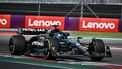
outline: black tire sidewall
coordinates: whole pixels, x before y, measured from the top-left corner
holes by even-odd
[[[96,48],[95,49],[96,52],[105,53],[105,45],[103,41],[104,40],[98,39],[96,39],[94,40]]]
[[[94,39],[91,44],[93,44],[91,45],[95,47],[91,47],[95,49],[93,49],[94,51],[92,52],[96,52],[100,54],[103,54],[103,56],[94,56],[94,55],[91,51],[91,59],[95,61],[100,61],[104,58],[105,52],[105,45],[103,41],[104,40],[98,39]]]
[[[13,40],[14,42],[13,41],[14,45],[14,48],[11,50],[9,49],[11,54],[14,55],[23,55],[25,51],[25,47],[26,43],[25,37],[21,35],[15,35],[11,37],[9,43],[9,47],[10,49],[11,44],[10,41]]]

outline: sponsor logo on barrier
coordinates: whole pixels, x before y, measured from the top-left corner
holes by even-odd
[[[10,26],[10,15],[2,15],[1,13],[0,18],[0,28],[9,28]]]
[[[83,20],[82,24],[84,25],[81,27],[86,28],[90,28],[103,29],[114,29],[115,28],[115,24],[113,23],[107,23],[103,22],[105,23],[100,22],[102,23],[94,22],[89,22],[87,23]]]
[[[60,29],[64,29],[64,17],[58,17],[44,16],[26,16],[26,20],[25,27],[28,28],[51,28],[53,24],[54,25],[59,25]]]
[[[5,25],[7,24],[7,20],[5,19],[0,19],[0,24]]]
[[[118,24],[119,20],[117,19],[112,19],[98,18],[81,18],[80,21],[79,30],[86,31],[96,31],[101,32],[99,31],[106,32],[118,32]]]
[[[31,21],[33,20],[29,19],[29,23],[28,26],[47,26],[48,27],[52,25],[57,25],[61,26],[61,22],[59,21],[53,21],[49,20],[51,21],[47,20],[48,21],[41,20],[37,20]]]

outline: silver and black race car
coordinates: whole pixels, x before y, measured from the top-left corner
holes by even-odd
[[[19,28],[18,30],[18,34],[16,35],[14,35],[10,38],[9,43],[9,50],[12,56],[13,55],[20,55],[33,56],[37,57],[36,56],[44,57],[44,59],[53,59],[63,57],[81,57],[86,56],[90,58],[95,61],[97,61],[101,60],[105,57],[112,57],[111,52],[109,46],[105,46],[104,42],[102,41],[104,40],[98,39],[94,39],[96,38],[91,39],[91,42],[87,44],[85,43],[83,43],[79,40],[83,38],[81,37],[77,37],[77,39],[71,38],[69,38],[67,37],[71,35],[67,32],[64,32],[56,28],[58,27],[56,25],[54,29],[25,29]],[[35,34],[37,35],[32,37],[28,40],[26,40],[24,36],[22,36],[26,34]]]

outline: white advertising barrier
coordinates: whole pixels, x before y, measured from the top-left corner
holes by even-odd
[[[84,31],[90,31],[103,32],[118,32],[118,29],[119,19],[114,19],[100,18],[80,18],[79,29],[79,30]]]

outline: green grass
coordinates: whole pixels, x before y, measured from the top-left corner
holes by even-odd
[[[122,33],[120,32],[89,32],[75,31],[70,31],[72,37],[73,36],[77,36],[90,37],[101,37],[114,38],[122,38]]]

